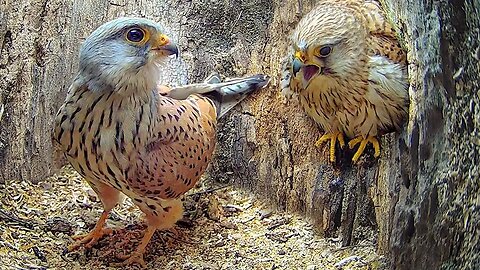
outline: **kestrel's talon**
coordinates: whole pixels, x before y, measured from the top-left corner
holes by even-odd
[[[358,149],[354,155],[352,159],[353,163],[356,163],[361,155],[362,155],[364,151],[366,146],[369,141],[373,145],[375,153],[374,152],[374,157],[379,157],[380,153],[380,146],[377,138],[373,136],[369,136],[366,138],[360,136],[353,139],[349,142],[349,148],[352,149],[359,143],[360,143],[360,145]]]
[[[340,147],[342,150],[345,146],[345,142],[343,133],[339,132],[339,135],[338,133],[337,139],[340,145]]]
[[[319,138],[315,144],[316,147],[320,147],[325,141],[330,140],[330,147],[329,151],[330,155],[330,160],[331,162],[335,162],[335,147],[337,139],[342,150],[344,148],[345,144],[344,136],[342,132],[337,132],[335,133],[328,133]]]
[[[408,116],[409,97],[408,88],[409,81],[406,69],[406,53],[398,41],[396,34],[377,1],[352,1],[322,0],[311,11],[304,15],[290,35],[291,45],[283,60],[280,86],[283,94],[294,93],[304,111],[324,130],[341,130],[353,138],[363,134],[385,134],[398,129]],[[366,143],[362,144],[354,159],[356,161],[360,156]],[[375,156],[379,156],[379,144],[374,142]],[[334,148],[330,145],[330,159],[334,160],[333,152]],[[351,54],[344,54],[345,51],[356,52]],[[332,39],[340,41],[332,44]],[[323,31],[328,28],[332,31]]]
[[[353,149],[355,146],[357,144],[364,140],[365,139],[361,136],[359,136],[355,138],[351,140],[350,140],[348,144],[350,149]]]
[[[114,231],[110,228],[103,228],[97,231],[92,230],[92,231],[86,234],[83,234],[72,236],[72,239],[77,240],[76,242],[72,244],[67,248],[69,252],[78,249],[82,244],[85,248],[89,249],[93,247],[104,235],[108,235],[112,233]]]
[[[84,247],[88,249],[92,247],[105,235],[111,234],[114,230],[110,228],[105,228],[103,227],[108,216],[108,212],[104,211],[94,227],[89,233],[85,234],[75,235],[70,238],[78,241],[70,245],[67,249],[69,252],[79,248],[80,246],[84,245]]]

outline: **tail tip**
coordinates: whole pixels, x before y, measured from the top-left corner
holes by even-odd
[[[265,88],[269,83],[271,78],[270,77],[269,75],[265,74],[259,74],[252,76],[252,80],[256,81],[256,88],[259,89]]]

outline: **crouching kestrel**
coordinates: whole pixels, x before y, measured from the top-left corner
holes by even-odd
[[[146,214],[147,228],[140,245],[122,264],[137,262],[145,267],[143,253],[155,230],[171,228],[182,217],[183,209],[179,197],[194,186],[209,164],[215,144],[215,131],[217,119],[225,99],[230,103],[250,92],[267,85],[269,77],[262,75],[233,80],[224,83],[198,84],[194,87],[182,87],[172,90],[172,94],[181,96],[182,90],[206,94],[185,96],[182,100],[174,99],[157,90],[160,65],[169,55],[178,55],[177,46],[165,35],[162,26],[150,20],[138,18],[120,18],[104,24],[94,31],[85,41],[80,50],[79,71],[68,91],[65,101],[57,113],[54,136],[69,162],[79,172],[98,195],[103,204],[104,210],[94,229],[69,249],[74,249],[84,244],[89,248],[109,231],[104,225],[109,213],[119,202],[123,194],[129,197]],[[229,99],[229,94],[236,97]]]
[[[291,48],[284,62],[284,70],[282,74],[282,93],[288,96],[293,93],[298,96],[299,103],[306,113],[318,123],[325,133],[314,145],[318,146],[326,141],[330,141],[330,161],[335,162],[335,143],[339,142],[340,147],[344,147],[344,135],[351,139],[349,143],[351,149],[360,142],[359,147],[352,159],[355,164],[369,142],[373,144],[376,158],[380,153],[379,143],[376,137],[399,129],[407,115],[409,98],[406,65],[406,54],[401,49],[390,24],[386,20],[377,2],[365,0],[321,0],[314,9],[301,19],[291,37]]]

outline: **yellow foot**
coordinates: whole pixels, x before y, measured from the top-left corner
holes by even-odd
[[[143,252],[136,251],[129,255],[117,255],[117,258],[124,260],[123,262],[117,263],[111,263],[110,265],[115,266],[113,267],[125,266],[130,265],[135,263],[139,264],[142,268],[146,268],[148,266],[147,265],[144,260],[143,256]]]
[[[77,241],[68,247],[69,252],[74,250],[78,248],[83,245],[84,245],[84,247],[88,249],[90,248],[97,243],[99,239],[100,239],[105,235],[112,234],[113,230],[109,228],[103,228],[99,230],[93,230],[90,232],[91,233],[72,236],[73,240],[79,240]]]
[[[349,148],[351,149],[355,148],[353,147],[359,143],[360,143],[360,145],[358,149],[354,155],[352,159],[353,163],[356,163],[364,151],[366,146],[369,141],[373,145],[375,153],[374,152],[374,157],[378,157],[380,154],[380,146],[377,138],[373,136],[369,136],[366,138],[362,137],[364,136],[360,136],[353,139],[349,142]]]
[[[342,132],[336,132],[334,133],[329,133],[325,134],[320,138],[319,138],[315,144],[316,148],[322,145],[322,143],[329,140],[330,142],[330,160],[331,162],[335,162],[335,146],[337,139],[339,143],[342,150],[345,144],[344,137]]]

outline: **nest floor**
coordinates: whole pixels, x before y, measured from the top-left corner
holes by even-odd
[[[230,186],[222,186],[205,179],[184,197],[185,218],[178,222],[174,231],[157,231],[147,247],[145,259],[149,269],[309,269],[385,269],[384,258],[376,254],[374,243],[366,241],[350,247],[341,247],[339,239],[325,239],[316,235],[311,225],[300,217],[276,211],[254,196]],[[141,239],[145,227],[140,210],[128,198],[110,214],[107,225],[115,229],[113,233],[104,237],[91,249],[80,249],[69,253],[65,252],[66,247],[73,242],[71,235],[88,232],[95,224],[102,211],[101,203],[82,178],[67,166],[57,174],[36,184],[25,182],[8,182],[0,186],[0,269],[119,269],[109,264],[120,261],[117,256],[133,251]],[[133,265],[122,269],[140,269]]]

